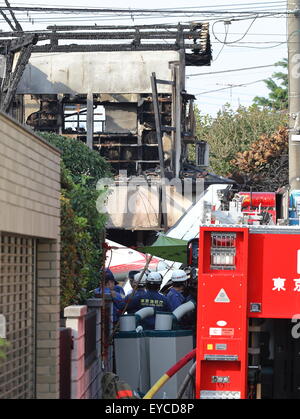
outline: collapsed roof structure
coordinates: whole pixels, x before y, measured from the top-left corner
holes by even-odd
[[[211,174],[207,171],[208,159],[207,143],[197,138],[193,103],[196,97],[187,93],[185,87],[185,66],[197,66],[210,65],[211,51],[208,23],[197,22],[193,24],[121,26],[50,26],[44,31],[24,32],[19,25],[11,25],[12,31],[0,33],[0,55],[1,109],[13,115],[17,120],[30,126],[35,130],[53,132],[85,142],[90,148],[96,150],[111,163],[116,177],[107,209],[110,216],[108,227],[114,230],[124,229],[138,232],[165,230],[173,226],[176,222],[195,201],[197,194],[195,185],[200,182],[202,189],[213,183],[230,183],[230,181]],[[177,179],[175,183],[162,187],[161,179]],[[193,163],[189,159],[190,146],[195,150],[196,159]],[[131,200],[133,211],[127,207]],[[186,194],[188,187],[192,192]]]

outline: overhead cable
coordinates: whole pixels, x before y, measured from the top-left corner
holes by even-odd
[[[255,69],[271,67],[275,66],[277,64],[272,64],[270,65],[266,65],[250,67],[247,67],[235,69],[231,69],[219,71],[213,72],[203,73],[199,73],[191,74],[186,76],[187,78],[197,76],[204,76],[214,74],[226,73],[231,72],[242,71]]]
[[[202,92],[198,93],[194,93],[194,96],[204,95],[204,94],[216,92],[220,91],[234,88],[238,87],[242,87],[253,84],[260,82],[266,81],[264,80],[266,79],[261,79],[252,82],[246,83],[242,83],[238,85],[231,85],[223,88],[207,91]]]
[[[145,13],[158,14],[165,13],[170,15],[173,14],[187,14],[186,9],[177,10],[171,9],[129,9],[99,8],[91,8],[87,7],[83,8],[55,7],[32,7],[12,6],[10,7],[0,7],[4,10],[8,10],[29,12],[51,12],[74,13],[113,13],[128,14],[130,15],[138,13]],[[198,14],[231,14],[235,13],[246,14],[253,14],[253,10],[246,11],[246,10],[231,11],[229,10],[193,10],[192,13],[193,15]],[[273,12],[261,10],[256,13],[263,13],[271,15],[275,15],[279,13],[292,14],[294,11]]]

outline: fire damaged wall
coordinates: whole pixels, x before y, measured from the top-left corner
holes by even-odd
[[[142,95],[133,94],[129,95],[117,94],[112,95],[94,94],[93,99],[93,148],[110,161],[116,174],[121,170],[127,169],[129,175],[138,174],[144,171],[153,172],[159,164],[158,148],[155,127],[155,120],[152,99],[151,95],[146,94]],[[39,131],[49,131],[86,141],[87,133],[87,95],[56,95],[20,95],[23,101],[23,118],[26,124]],[[162,124],[169,127],[172,123],[172,96],[167,94],[161,94],[159,98]],[[163,136],[164,159],[166,167],[171,167],[173,145],[172,132],[165,132]]]

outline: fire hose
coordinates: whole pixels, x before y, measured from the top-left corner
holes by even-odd
[[[151,399],[166,382],[173,376],[184,366],[191,360],[195,357],[196,351],[196,349],[194,349],[182,358],[174,365],[162,376],[160,378],[151,388],[146,394],[143,398],[144,399]]]
[[[177,399],[181,399],[186,389],[190,382],[194,377],[196,369],[196,361],[195,361],[181,385],[178,391],[177,398]]]

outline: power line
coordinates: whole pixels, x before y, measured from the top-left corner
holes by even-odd
[[[221,41],[216,35],[214,31],[214,27],[216,23],[219,23],[219,21],[214,22],[214,23],[212,26],[212,32],[214,36],[217,41],[224,44],[225,45],[227,45],[239,42],[240,41],[245,38],[257,18],[257,15],[252,21],[244,33],[239,39],[232,41],[227,41],[228,28],[226,34],[224,41]],[[225,20],[224,24],[228,27],[230,22],[226,22]]]
[[[111,13],[130,14],[128,15],[144,13],[159,14],[163,13],[170,14],[181,14],[186,15],[188,14],[186,9],[176,9],[178,10],[170,9],[126,9],[102,8],[91,8],[87,7],[83,8],[65,7],[67,8],[57,7],[33,7],[11,6],[11,8],[2,6],[2,10],[8,10],[28,12],[58,12],[67,13],[65,12],[74,13]],[[246,14],[253,14],[253,10],[245,11],[247,10],[239,10],[235,11],[225,10],[192,10],[192,15],[201,14],[231,14],[235,13]],[[276,12],[272,12],[262,10],[256,13],[263,13],[273,15],[284,13],[289,14],[293,13],[292,11]]]
[[[235,3],[216,5],[210,4],[209,7],[212,8],[217,8],[232,7],[232,6],[238,9],[243,8],[246,6],[250,6],[259,8],[264,7],[272,7],[277,6],[278,8],[278,4],[280,4],[286,8],[286,1],[281,1],[263,2],[259,2],[243,3],[239,5],[233,4]],[[207,8],[207,6],[206,5],[202,6],[198,5],[199,6],[185,6],[184,10],[189,9],[196,9]],[[177,7],[174,7],[170,8],[165,8],[162,10],[182,10],[181,8]],[[44,8],[45,4],[32,4],[28,3],[27,6],[40,6]],[[60,5],[60,7],[66,8],[70,6],[66,5]],[[74,9],[81,8],[83,7],[81,6],[74,6]],[[25,4],[19,3],[15,3],[16,5],[18,4],[23,5]]]
[[[284,42],[277,43],[276,45],[261,47],[255,46],[243,45],[242,47],[244,48],[261,49],[268,49],[277,47],[288,43],[287,41],[282,41]],[[230,47],[241,47],[240,45],[227,45]]]
[[[252,82],[240,84],[241,85],[233,85],[219,89],[212,90],[208,91],[206,91],[199,93],[194,93],[194,96],[204,95],[204,94],[217,92],[220,91],[234,88],[238,87],[242,87],[253,84],[258,83],[266,80],[264,79],[260,79],[262,80],[257,80]]]
[[[17,31],[21,31],[23,30],[21,26],[16,18],[15,14],[14,13],[8,0],[5,0],[6,6],[7,6],[11,16],[15,24],[15,27]]]
[[[218,59],[223,50],[225,46],[225,42],[226,42],[229,30],[229,25],[227,25],[229,24],[225,25],[225,35],[224,42],[219,52],[218,53],[217,57],[213,59],[214,62]]]
[[[90,15],[88,16],[75,16],[71,17],[69,16],[43,17],[29,15],[25,17],[19,19],[20,22],[26,22],[34,24],[37,23],[44,23],[44,24],[56,22],[67,22],[65,21],[74,22],[81,22],[90,21],[91,19]],[[117,21],[115,16],[100,16],[94,15],[92,18],[94,22],[100,22]],[[156,20],[160,19],[164,19],[167,17],[163,15],[161,16],[134,16],[134,20],[149,20],[149,17]],[[196,22],[190,20],[190,17],[184,16],[184,19],[181,19],[179,23],[177,20],[177,23],[193,24]],[[282,16],[275,16],[258,16],[257,19],[264,18],[277,18],[281,19],[286,17]],[[127,21],[132,17],[130,16],[118,16],[117,18],[118,22],[122,20]],[[206,21],[204,22],[208,22],[216,20],[216,18],[209,17],[207,16],[202,18]],[[253,19],[253,17],[242,18],[238,19],[240,20],[247,19]],[[237,18],[234,20],[238,20]]]
[[[37,8],[33,8],[27,7],[25,8],[20,8],[23,10],[16,12],[25,17],[21,17],[20,20],[25,22],[29,20],[32,23],[40,22],[62,21],[73,20],[75,21],[90,20],[90,13],[94,12],[93,21],[100,21],[115,20],[112,14],[117,15],[119,20],[126,20],[134,18],[138,20],[147,19],[150,17],[153,19],[163,19],[167,17],[180,17],[180,10],[160,9],[155,9],[151,15],[152,9],[142,9],[143,13],[136,14],[135,11],[139,11],[141,9],[117,9],[83,8],[45,8],[47,7],[38,8],[39,11],[33,14],[28,12]],[[239,15],[239,11],[221,11],[221,13],[233,14],[235,16],[231,16],[231,20],[238,20],[258,18],[283,17],[282,13],[277,8],[277,12],[266,12],[267,14],[262,14],[252,11],[242,15]],[[216,20],[218,16],[221,17],[219,12],[210,10],[208,15],[206,17],[206,21]],[[59,14],[58,10],[64,16],[49,17],[49,11],[54,11],[54,14]],[[187,13],[185,9],[181,16],[187,19],[189,14],[192,17],[195,13]],[[196,14],[202,14],[203,19],[205,15],[205,11],[197,10]],[[40,17],[42,12],[48,12],[46,17]],[[193,21],[187,21],[184,23],[196,23]],[[83,16],[83,12],[89,15]],[[75,17],[74,14],[80,15]],[[161,16],[157,15],[158,12]],[[72,18],[70,14],[73,14]],[[201,15],[197,15],[198,18]]]
[[[270,65],[266,65],[250,67],[242,68],[227,70],[213,72],[205,73],[199,73],[191,74],[186,76],[187,78],[197,76],[204,76],[214,74],[226,73],[231,72],[242,71],[255,69],[262,68],[273,67],[276,65],[274,64]]]

